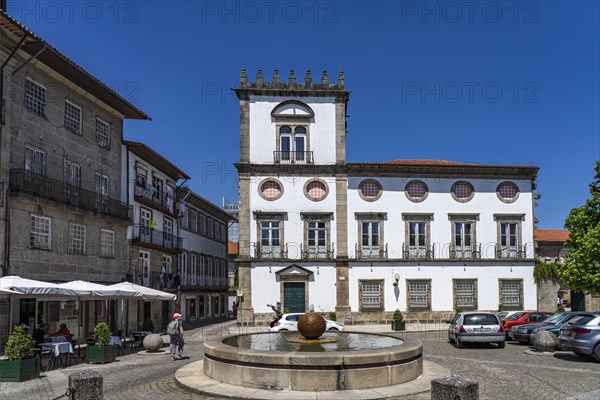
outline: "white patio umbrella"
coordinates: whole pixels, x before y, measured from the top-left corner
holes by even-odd
[[[23,278],[16,276],[7,276],[0,278],[0,290],[7,291],[16,292],[21,295],[31,295],[22,297],[52,296],[56,297],[69,296],[77,296],[77,292],[67,287],[61,287],[58,285],[53,283]]]
[[[146,287],[129,282],[123,282],[107,286],[113,288],[117,290],[128,290],[140,293],[142,298],[147,301],[154,301],[158,300],[165,301],[175,301],[177,297],[176,295],[166,292]]]

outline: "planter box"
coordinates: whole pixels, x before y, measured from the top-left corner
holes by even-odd
[[[392,324],[391,329],[394,331],[405,331],[405,321],[392,321],[391,326]]]
[[[101,364],[113,362],[116,360],[116,347],[113,345],[109,345],[105,346],[88,346],[86,349],[86,363],[99,363]]]
[[[38,356],[33,358],[14,360],[0,360],[0,382],[21,382],[33,379],[38,378],[40,373],[40,360]]]

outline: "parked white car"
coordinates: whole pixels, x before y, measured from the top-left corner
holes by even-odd
[[[279,318],[271,322],[269,328],[269,332],[292,331],[299,331],[297,326],[299,318],[305,313],[290,313],[288,314],[284,314]],[[335,321],[331,321],[326,319],[326,331],[343,331],[345,326]]]

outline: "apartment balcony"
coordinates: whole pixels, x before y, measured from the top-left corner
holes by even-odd
[[[127,220],[131,220],[131,206],[118,200],[102,195],[98,193],[75,186],[29,171],[22,169],[10,169],[10,191],[13,193],[22,193],[39,197],[63,204],[74,206],[84,210],[90,211],[117,218]]]
[[[527,258],[527,245],[517,246],[505,246],[495,245],[495,255],[497,259],[523,259]]]
[[[144,225],[134,225],[133,234],[133,240],[139,243],[158,247],[175,251],[179,250],[181,247],[181,239],[171,233],[155,230],[148,226]]]
[[[298,151],[274,151],[274,164],[314,164],[313,151],[306,151],[302,152]]]
[[[301,245],[301,254],[303,259],[334,259],[334,243],[330,243],[326,245],[316,246],[307,246]]]
[[[388,245],[386,242],[385,245],[379,246],[363,246],[359,247],[357,243],[355,246],[355,251],[356,259],[388,259]]]
[[[451,245],[449,252],[449,259],[481,259],[481,244],[475,244],[470,246],[461,246]]]
[[[287,245],[283,246],[263,246],[259,243],[252,243],[252,253],[254,258],[259,259],[284,259],[288,258],[288,252]]]
[[[145,204],[150,206],[154,205],[164,207],[171,215],[174,211],[175,197],[162,191],[156,190],[153,186],[143,185],[137,182],[134,186],[134,195],[146,200]]]
[[[403,248],[403,259],[433,259],[435,256],[434,246],[412,245],[408,243],[404,243]]]

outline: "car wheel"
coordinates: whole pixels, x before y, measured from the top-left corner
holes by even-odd
[[[597,362],[600,362],[600,343],[598,344],[597,344],[594,350],[593,356]]]
[[[335,328],[332,328],[328,329],[328,331],[339,331],[339,329]]]
[[[448,335],[448,341],[449,343],[453,343],[454,341],[451,336],[449,332]]]
[[[462,348],[464,345],[462,341],[458,338],[458,335],[456,338],[456,347],[458,348]]]
[[[498,346],[500,349],[505,348],[506,343],[504,342],[506,341],[501,341],[503,342],[498,342]]]

